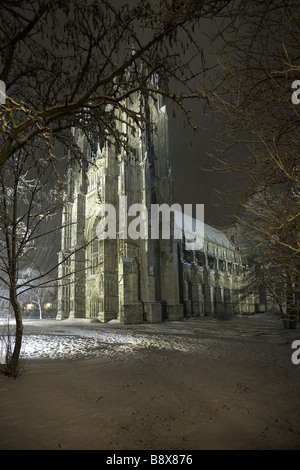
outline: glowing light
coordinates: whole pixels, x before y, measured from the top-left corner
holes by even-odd
[[[51,310],[53,306],[52,303],[48,303],[44,304],[44,309],[49,310],[50,308]]]

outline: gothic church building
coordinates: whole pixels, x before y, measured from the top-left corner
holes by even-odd
[[[136,155],[128,155],[123,152],[117,153],[113,145],[98,149],[94,161],[85,168],[74,162],[70,168],[67,200],[63,213],[59,276],[63,277],[58,290],[58,310],[57,319],[76,318],[96,318],[104,323],[116,318],[119,323],[161,322],[165,320],[178,321],[192,315],[213,315],[226,318],[235,313],[255,311],[254,294],[243,298],[240,294],[246,267],[242,255],[234,245],[234,233],[228,235],[208,225],[204,225],[204,241],[200,250],[186,250],[184,240],[173,238],[171,229],[169,239],[145,237],[135,238],[121,236],[120,220],[116,220],[115,238],[99,238],[97,231],[99,220],[99,204],[110,204],[120,213],[120,202],[126,195],[127,207],[140,203],[150,209],[151,204],[173,204],[172,193],[172,182],[168,152],[168,119],[165,107],[159,98],[155,101],[150,98],[143,105],[155,126],[155,132],[149,128],[143,132],[138,128],[134,136],[129,130],[129,122],[124,119],[120,130],[127,135],[131,146],[136,149]],[[86,140],[80,132],[75,130],[77,143],[88,156],[90,149]],[[141,104],[138,93],[130,105],[136,109],[140,109]],[[147,225],[150,232],[151,221]]]

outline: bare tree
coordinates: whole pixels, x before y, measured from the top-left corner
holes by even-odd
[[[0,298],[6,301],[12,308],[16,324],[15,341],[13,351],[6,366],[5,372],[12,375],[17,374],[22,342],[23,328],[22,309],[20,303],[20,298],[25,298],[26,293],[31,290],[35,291],[48,288],[52,289],[57,282],[69,282],[70,273],[66,276],[57,273],[59,264],[71,258],[78,250],[84,249],[87,244],[85,240],[81,246],[77,246],[62,254],[59,261],[57,261],[57,254],[60,250],[59,241],[59,232],[65,228],[61,222],[61,211],[66,200],[64,188],[57,188],[55,174],[53,174],[51,162],[47,159],[37,159],[23,149],[17,152],[16,158],[10,159],[0,167],[0,279],[2,286]]]
[[[64,148],[72,149],[73,155],[80,158],[84,157],[75,143],[69,130],[73,127],[82,129],[91,144],[112,141],[120,146],[128,146],[126,137],[118,128],[118,121],[130,117],[133,123],[132,133],[136,126],[144,128],[148,119],[138,110],[133,111],[129,104],[131,96],[138,91],[150,95],[159,93],[179,107],[190,122],[189,99],[199,97],[196,78],[205,70],[202,62],[203,52],[194,28],[202,18],[206,19],[218,14],[230,2],[223,0],[198,1],[192,0],[137,1],[127,3],[123,1],[97,0],[63,2],[62,0],[21,0],[0,2],[0,55],[1,59],[0,78],[6,85],[6,103],[1,105],[0,165],[21,149],[27,149],[38,143],[55,167],[55,160],[53,148],[56,142],[60,142]]]
[[[300,40],[298,19],[300,11],[299,5],[291,1],[283,2],[262,2],[260,7],[254,2],[247,2],[247,13],[231,20],[230,27],[222,31],[218,30],[223,42],[222,46],[215,51],[217,65],[211,77],[211,87],[207,82],[203,85],[204,93],[212,109],[220,119],[223,128],[216,151],[212,156],[217,161],[214,168],[242,178],[242,196],[239,200],[240,207],[238,220],[252,237],[253,242],[258,248],[255,253],[260,256],[265,278],[272,282],[274,292],[285,292],[285,326],[294,326],[299,306],[299,285],[300,263],[299,253],[300,213],[300,168],[299,163],[300,141],[300,130],[299,126],[300,108],[296,103],[294,91],[295,81],[299,76],[299,60]],[[237,186],[232,192],[233,202],[237,202]]]
[[[32,284],[31,288],[26,290],[19,295],[19,301],[21,305],[24,316],[27,315],[36,317],[38,311],[38,317],[41,321],[45,315],[49,316],[49,315],[53,316],[57,305],[57,276],[49,274],[48,276],[43,276],[43,286],[41,283],[39,271],[35,270],[35,274],[33,271],[32,262],[20,275],[19,284],[23,284],[26,285],[27,281],[35,277],[37,278],[36,287]]]

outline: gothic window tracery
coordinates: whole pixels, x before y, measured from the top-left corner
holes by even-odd
[[[91,243],[91,274],[95,276],[96,272],[98,264],[98,238],[94,238],[94,239]]]

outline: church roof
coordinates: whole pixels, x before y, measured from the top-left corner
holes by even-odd
[[[196,219],[188,216],[184,213],[184,232],[186,238],[191,234],[196,232],[197,236],[198,237],[203,240],[211,242],[231,249],[236,249],[225,233],[218,229],[205,223],[196,224]],[[180,235],[182,231],[183,224],[182,217],[182,212],[175,210],[174,213],[175,229],[175,233],[177,233],[178,238],[181,238]],[[193,231],[192,233],[191,227],[193,227]]]
[[[205,224],[204,223],[205,239],[207,239],[208,240],[224,246],[228,248],[234,249],[235,247],[234,246],[228,238],[225,233],[218,229],[209,225]]]

